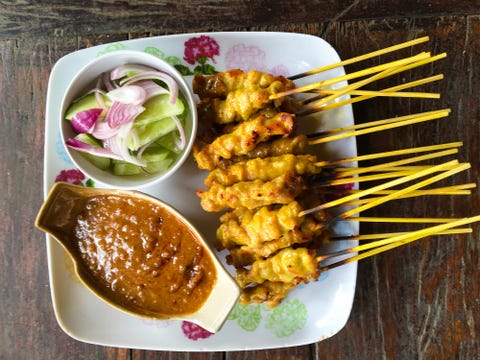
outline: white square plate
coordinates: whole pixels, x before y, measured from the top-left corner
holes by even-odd
[[[347,322],[351,310],[355,289],[357,265],[353,263],[323,273],[318,281],[296,288],[277,308],[269,309],[262,305],[236,306],[223,328],[216,334],[207,333],[189,323],[177,321],[145,321],[122,313],[108,306],[91,294],[76,278],[71,261],[61,247],[52,239],[47,236],[47,249],[52,299],[58,323],[67,334],[83,342],[118,347],[178,351],[224,351],[264,349],[303,345],[319,341],[337,333]],[[76,72],[89,60],[108,52],[125,49],[149,52],[183,68],[186,72],[208,68],[222,71],[233,68],[254,69],[287,76],[340,61],[336,51],[322,39],[313,36],[290,33],[262,32],[188,34],[145,38],[96,46],[72,53],[60,59],[52,70],[48,87],[46,118],[45,157],[45,195],[60,174],[75,175],[77,171],[69,160],[61,142],[59,130],[60,102],[67,85]],[[205,173],[197,169],[191,157],[177,174],[157,187],[141,189],[166,201],[184,213],[208,238],[213,239],[218,223],[218,215],[204,212],[194,191],[203,188]],[[354,124],[351,106],[344,106],[304,119],[299,119],[300,131],[314,131]],[[334,142],[315,147],[322,159],[342,158],[356,155],[356,144],[354,138]],[[336,235],[353,235],[358,233],[358,223],[350,222],[336,225]],[[311,81],[341,75],[345,71],[340,67],[301,81]],[[191,56],[199,51],[205,56],[199,60]],[[337,242],[336,248],[347,246],[344,242]],[[80,179],[85,185],[89,179]],[[191,84],[191,76],[186,80]]]

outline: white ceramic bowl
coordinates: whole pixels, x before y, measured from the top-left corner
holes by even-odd
[[[146,65],[167,73],[175,79],[186,102],[188,113],[185,126],[186,146],[166,171],[153,174],[144,174],[123,176],[115,175],[110,171],[100,169],[87,160],[80,152],[65,146],[67,152],[74,164],[89,178],[108,187],[123,189],[136,189],[156,184],[175,173],[187,158],[192,148],[196,133],[198,123],[195,100],[191,89],[177,70],[165,61],[152,55],[139,51],[122,50],[109,53],[94,59],[84,66],[74,77],[68,86],[61,103],[61,117],[59,121],[63,143],[76,135],[69,122],[62,118],[72,102],[86,93],[89,89],[93,88],[98,77],[104,72],[112,70],[117,67],[126,64],[139,64]]]

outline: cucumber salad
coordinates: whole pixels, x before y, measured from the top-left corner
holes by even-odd
[[[66,146],[80,152],[91,162],[100,169],[110,171],[116,175],[150,174],[166,171],[186,145],[184,129],[187,107],[175,80],[166,73],[147,66],[136,64],[127,64],[116,68],[99,76],[96,86],[71,104],[64,115],[65,120],[69,121],[76,135],[66,140]]]

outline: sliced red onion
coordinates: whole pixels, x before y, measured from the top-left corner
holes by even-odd
[[[138,158],[132,155],[128,149],[126,145],[126,139],[120,136],[116,136],[105,141],[104,145],[117,155],[121,157],[121,160],[143,167],[146,166],[146,161]]]
[[[120,83],[123,86],[127,85],[143,80],[154,80],[154,79],[162,81],[167,84],[170,91],[170,103],[174,104],[178,97],[179,88],[177,83],[174,78],[167,74],[163,72],[159,71],[148,71],[134,75],[125,79],[121,80]]]
[[[100,140],[104,140],[108,139],[117,135],[119,130],[119,127],[111,128],[106,121],[97,121],[97,122],[92,130],[91,134],[96,138]]]
[[[107,113],[106,118],[108,124],[111,128],[131,122],[142,112],[146,109],[139,105],[129,104],[125,104],[115,101],[112,105]]]
[[[76,139],[71,138],[66,141],[67,146],[76,150],[87,153],[97,156],[110,158],[119,160],[123,160],[123,158],[110,150],[109,148],[98,147],[88,144]]]
[[[135,85],[129,85],[127,86],[123,86],[112,90],[107,93],[108,97],[115,102],[119,102],[125,104],[141,105],[146,99],[147,93],[145,89],[141,86]]]
[[[115,87],[113,83],[110,78],[109,74],[106,72],[102,74],[102,75],[99,79],[99,81],[103,81],[103,83],[108,92],[114,89]]]
[[[74,114],[71,120],[71,124],[73,129],[78,133],[90,133],[94,127],[101,114],[104,110],[100,108],[94,108],[92,109],[84,110]]]
[[[146,96],[145,101],[146,101],[153,97],[157,95],[165,94],[169,94],[169,91],[163,87],[159,85],[153,81],[149,80],[143,80],[145,81],[140,81],[136,83],[137,86],[141,86],[146,92]]]
[[[180,141],[179,150],[183,150],[185,148],[186,144],[186,138],[184,130],[182,125],[180,121],[177,116],[173,115],[172,117],[178,129],[180,137]]]
[[[110,72],[110,79],[113,80],[117,80],[122,78],[126,76],[127,74],[134,75],[141,72],[151,71],[155,71],[155,69],[151,67],[145,65],[135,64],[125,64],[127,65],[123,65],[116,68]]]

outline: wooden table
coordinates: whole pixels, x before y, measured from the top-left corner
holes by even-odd
[[[454,177],[456,183],[479,182],[479,174],[480,14],[479,0],[437,1],[286,1],[170,1],[134,1],[130,2],[86,1],[76,4],[56,0],[47,2],[0,1],[0,116],[2,127],[0,134],[0,172],[2,179],[0,214],[0,279],[1,285],[0,318],[0,358],[5,359],[254,359],[380,359],[480,359],[480,232],[478,224],[473,224],[473,234],[429,238],[359,262],[357,286],[352,313],[346,326],[337,335],[318,343],[298,347],[264,351],[217,353],[176,353],[110,348],[86,344],[73,340],[60,329],[54,317],[50,296],[44,235],[32,225],[43,198],[42,190],[45,107],[48,77],[54,63],[63,56],[75,50],[112,41],[175,33],[221,31],[283,31],[313,34],[330,42],[344,59],[420,36],[430,35],[428,46],[434,53],[447,52],[449,56],[424,71],[444,74],[446,80],[426,88],[443,94],[440,100],[380,99],[354,104],[355,118],[358,123],[404,114],[450,107],[452,112],[448,119],[357,138],[359,154],[459,140],[465,142],[458,155],[459,161],[470,161],[473,168]],[[372,210],[368,215],[459,217],[480,214],[479,192],[475,191],[471,196],[423,198],[394,202]],[[398,231],[403,228],[400,224],[362,224],[361,233]]]

